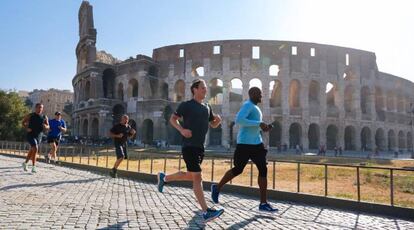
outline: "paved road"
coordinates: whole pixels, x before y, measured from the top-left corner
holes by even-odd
[[[192,190],[187,188],[166,187],[163,194],[157,192],[154,184],[122,178],[114,179],[96,173],[39,163],[38,168],[38,173],[23,172],[20,166],[22,159],[0,156],[0,229],[121,229],[197,229],[201,228],[212,229],[353,229],[414,229],[414,222],[390,218],[304,205],[293,203],[272,201],[280,211],[275,214],[261,213],[257,211],[258,201],[249,197],[224,194],[222,199],[225,212],[221,218],[204,225],[194,200]],[[206,196],[210,195],[207,191]]]

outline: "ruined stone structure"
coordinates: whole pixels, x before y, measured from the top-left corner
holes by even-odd
[[[412,149],[413,144],[412,123],[412,107],[414,99],[414,84],[408,80],[378,71],[375,53],[349,48],[327,45],[289,41],[237,40],[212,41],[168,46],[154,49],[152,58],[142,55],[121,61],[104,52],[97,52],[95,47],[96,31],[93,25],[92,6],[87,2],[82,2],[79,13],[79,32],[80,38],[76,51],[78,63],[77,73],[73,80],[75,96],[75,111],[73,115],[76,134],[84,136],[106,136],[109,129],[122,113],[130,114],[132,124],[138,128],[138,140],[149,142],[154,139],[169,140],[169,144],[179,144],[180,135],[165,122],[180,102],[191,98],[190,85],[195,78],[203,78],[209,86],[207,99],[212,106],[215,113],[221,114],[223,121],[220,128],[209,130],[207,145],[219,145],[226,146],[235,142],[238,127],[234,125],[234,119],[243,100],[248,98],[248,88],[254,85],[260,87],[263,91],[262,109],[265,121],[274,124],[274,129],[269,133],[264,134],[265,142],[271,147],[283,145],[293,148],[300,144],[305,149],[317,149],[321,145],[326,145],[329,150],[339,145],[345,150],[372,150],[377,148],[381,151],[389,151]]]

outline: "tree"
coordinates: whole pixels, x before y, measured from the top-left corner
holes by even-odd
[[[0,140],[9,140],[20,141],[24,139],[25,131],[22,126],[22,121],[25,115],[29,113],[30,111],[26,106],[22,98],[20,98],[16,92],[7,92],[0,90]]]

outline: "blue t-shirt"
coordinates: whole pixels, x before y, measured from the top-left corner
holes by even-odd
[[[54,119],[50,119],[49,122],[50,129],[48,135],[48,137],[53,138],[60,138],[61,134],[61,129],[60,131],[59,126],[66,128],[66,125],[63,119],[59,120],[61,121]]]
[[[240,110],[236,116],[236,121],[234,122],[240,126],[237,138],[237,144],[245,144],[256,145],[262,143],[262,137],[260,131],[260,124],[262,121],[262,113],[259,107],[252,102],[251,100],[247,100],[242,106]]]

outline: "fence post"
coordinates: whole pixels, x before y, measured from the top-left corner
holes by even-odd
[[[139,152],[138,159],[138,172],[140,172],[140,168],[141,156],[141,152]]]
[[[276,181],[275,176],[275,161],[273,161],[273,189],[275,189],[275,179]]]
[[[181,152],[179,155],[178,169],[178,171],[181,171]]]
[[[83,149],[81,146],[79,154],[79,164],[81,164],[82,160],[81,161],[82,157]]]
[[[72,164],[74,162],[75,148],[73,148],[72,151],[72,157],[71,155],[72,159]]]
[[[211,168],[212,166],[211,171],[211,182],[215,181],[214,180],[214,158],[212,158],[212,164]]]
[[[153,170],[153,158],[151,154],[150,156],[150,174],[152,174]]]
[[[357,197],[359,203],[360,201],[360,169],[358,165],[357,167]]]
[[[233,162],[233,158],[231,158],[230,161],[230,170],[232,168]],[[232,184],[232,178],[230,181],[230,184]]]
[[[167,162],[167,158],[165,155],[164,160],[164,170],[163,168],[164,172],[165,174],[166,172],[166,166]]]
[[[301,192],[300,191],[300,164],[298,161],[297,166],[297,193]]]
[[[391,206],[394,206],[394,188],[393,173],[393,169],[390,169],[390,200]]]
[[[89,146],[88,151],[87,162],[88,166],[90,163],[90,159],[91,149]]]
[[[250,187],[252,187],[253,181],[253,164],[254,163],[250,162]]]
[[[109,160],[109,148],[110,147],[106,146],[106,168],[108,168]]]
[[[328,194],[328,167],[325,163],[325,196],[329,195]]]

